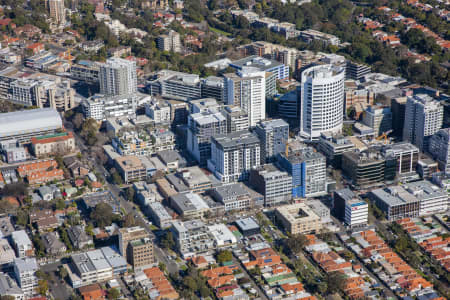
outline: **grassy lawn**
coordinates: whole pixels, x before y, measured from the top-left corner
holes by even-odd
[[[231,36],[231,33],[226,32],[216,28],[214,28],[210,26],[209,29],[214,32],[219,34],[227,36]]]

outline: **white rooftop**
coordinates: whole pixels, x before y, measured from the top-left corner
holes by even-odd
[[[19,133],[24,133],[35,132],[43,130],[62,128],[62,120],[58,112],[51,108],[44,108],[42,109],[34,109],[0,114],[0,138],[5,137]]]

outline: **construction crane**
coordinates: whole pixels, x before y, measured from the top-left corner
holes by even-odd
[[[383,138],[384,140],[384,144],[387,144],[388,142],[388,136],[392,131],[393,130],[388,130],[390,131],[387,131],[383,133],[375,139],[378,141],[382,140]]]

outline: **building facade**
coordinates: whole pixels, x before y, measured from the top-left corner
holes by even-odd
[[[117,96],[135,94],[137,90],[137,83],[136,62],[127,60],[114,57],[110,57],[106,62],[100,66],[99,75],[100,89],[100,93],[104,95],[111,96]]]
[[[255,131],[259,138],[261,142],[261,163],[271,162],[276,160],[277,155],[285,150],[287,146],[289,135],[289,125],[284,120],[280,119],[274,119],[272,120],[266,120],[262,121],[256,126]]]
[[[279,154],[278,159],[279,165],[292,176],[292,197],[311,197],[323,195],[327,192],[326,177],[326,159],[322,154],[315,152],[313,148],[309,147],[289,152],[287,158],[285,153]]]
[[[323,65],[310,68],[302,72],[301,81],[301,91],[300,134],[303,137],[314,141],[320,137],[321,132],[330,131],[334,133],[338,133],[342,130],[343,118],[344,94],[344,84],[345,70],[331,65]]]
[[[442,105],[437,101],[426,95],[417,95],[412,97],[408,97],[405,109],[405,120],[403,130],[403,140],[411,143],[417,146],[422,151],[428,151],[429,140],[433,134],[434,134],[441,128],[443,121],[443,115],[444,111]]]
[[[278,169],[275,165],[271,164],[266,164],[254,170],[251,170],[249,180],[250,185],[258,192],[264,195],[264,206],[275,206],[281,203],[285,203],[292,199],[292,176],[289,175],[289,173]]]
[[[251,169],[259,166],[261,162],[260,143],[259,138],[254,134],[247,131],[234,132],[234,133],[218,135],[212,138],[211,153],[211,158],[208,162],[208,169],[220,180],[225,183],[227,183],[246,180]]]
[[[450,128],[441,129],[437,132],[431,137],[428,150],[432,157],[437,161],[439,165],[439,169],[443,171],[447,174],[450,174]]]
[[[252,127],[256,126],[259,121],[265,119],[266,102],[265,91],[265,72],[249,67],[245,67],[235,74],[225,74],[225,88],[227,92],[227,105],[235,105],[240,107],[248,114],[249,122],[249,126]]]
[[[322,223],[320,217],[315,214],[313,210],[304,203],[295,203],[297,204],[286,205],[275,208],[275,213],[276,219],[280,222],[287,232],[288,232],[292,235],[301,234],[318,233],[322,228]]]
[[[223,114],[211,108],[210,110],[202,112],[191,114],[188,117],[188,126],[187,149],[195,158],[200,165],[204,166],[207,164],[207,160],[211,158],[211,137],[214,135],[227,133],[227,122]]]

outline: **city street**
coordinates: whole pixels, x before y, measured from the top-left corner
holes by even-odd
[[[89,161],[93,164],[95,170],[101,177],[104,181],[107,186],[107,189],[112,192],[113,196],[120,200],[120,206],[125,212],[127,214],[131,213],[134,219],[138,221],[150,234],[151,238],[156,238],[150,227],[147,223],[145,218],[139,211],[134,209],[134,204],[128,201],[122,197],[121,193],[122,191],[117,185],[111,184],[105,176],[105,174],[109,174],[105,167],[98,162],[95,158],[90,157]],[[167,269],[170,273],[175,273],[179,272],[179,268],[176,262],[170,258],[168,254],[167,254],[162,250],[154,243],[154,250],[155,256],[158,262],[162,262],[166,265]],[[74,134],[77,144],[81,151],[86,151],[88,149],[79,135],[75,131]]]

